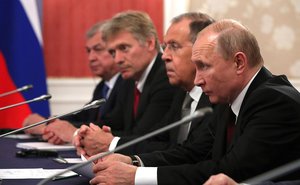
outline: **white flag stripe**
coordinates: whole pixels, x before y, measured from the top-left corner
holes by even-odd
[[[35,34],[41,46],[43,46],[43,42],[41,29],[40,20],[39,20],[40,18],[38,14],[38,9],[37,5],[36,0],[20,0],[21,4],[22,4],[28,18],[33,28]]]

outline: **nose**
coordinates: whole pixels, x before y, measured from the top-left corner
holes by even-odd
[[[201,73],[202,72],[197,71],[195,76],[194,83],[196,86],[201,86],[205,85],[205,81]]]
[[[168,62],[172,60],[172,56],[168,48],[169,47],[166,47],[163,52],[162,59],[166,62]]]
[[[88,54],[88,59],[89,61],[93,61],[96,60],[96,55],[94,51],[92,49]]]
[[[124,55],[121,53],[123,52],[115,51],[114,56],[114,61],[118,64],[119,64],[123,63],[124,59]]]

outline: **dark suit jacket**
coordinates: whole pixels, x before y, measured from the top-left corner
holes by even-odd
[[[150,152],[160,150],[165,150],[169,148],[173,147],[177,145],[177,141],[179,129],[179,127],[178,127],[163,133],[155,137],[149,139],[143,142],[137,144],[131,147],[129,147],[121,151],[120,152],[120,153],[129,155],[132,154],[136,154]],[[175,95],[171,106],[170,109],[161,122],[161,123],[156,126],[153,130],[156,130],[171,123],[175,122],[181,119],[181,111],[183,102],[185,98],[187,92],[182,89],[179,89]],[[203,93],[198,102],[196,109],[199,109],[205,107],[211,107],[211,103],[209,101],[208,97],[204,94]],[[190,131],[190,133],[194,130],[200,125],[203,120],[204,119],[199,119],[201,120],[196,120],[192,121]],[[126,142],[126,138],[127,137],[123,138],[123,142]]]
[[[259,183],[256,185],[300,185],[300,180],[297,180],[293,181],[288,181],[274,182],[268,181]]]
[[[101,120],[105,119],[106,115],[110,113],[112,111],[116,104],[116,100],[121,86],[123,82],[121,75],[119,75],[115,84],[112,90],[108,99],[103,106],[103,112],[100,118],[99,115],[99,108],[91,109],[84,111],[81,112],[75,115],[68,116],[63,118],[62,119],[66,120],[72,123],[74,126],[79,127],[83,124],[95,123],[101,126],[103,125]],[[104,84],[104,81],[100,81],[94,90],[92,99],[89,103],[95,100],[103,98],[101,94],[102,89]],[[108,125],[111,126],[113,130],[119,127],[112,125]]]
[[[150,131],[156,124],[160,122],[163,117],[167,112],[170,108],[174,93],[178,89],[171,86],[169,83],[166,73],[165,65],[161,58],[161,54],[159,54],[156,59],[152,68],[149,73],[144,85],[143,90],[140,97],[136,119],[133,114],[134,91],[135,85],[135,81],[131,80],[125,80],[121,90],[116,109],[107,117],[106,122],[114,124],[123,124],[123,132],[113,132],[116,136],[125,136],[128,140],[144,134]],[[122,144],[123,137],[122,137],[118,144]]]
[[[201,129],[198,129],[197,139],[192,142],[188,142],[182,147],[177,147],[173,150],[162,152],[156,152],[152,154],[139,155],[146,166],[160,166],[158,169],[158,184],[200,184],[204,182],[213,174],[224,173],[236,180],[241,181],[269,170],[299,158],[300,154],[300,94],[288,81],[285,76],[273,76],[267,69],[262,68],[251,84],[242,103],[240,111],[237,120],[232,144],[226,148],[226,127],[224,110],[227,105],[220,105],[216,108],[212,117],[212,121],[207,125],[202,124]]]

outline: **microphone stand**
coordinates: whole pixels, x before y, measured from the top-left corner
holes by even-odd
[[[99,99],[94,101],[89,104],[85,105],[84,107],[74,111],[64,114],[52,117],[36,123],[29,125],[19,129],[14,130],[10,132],[0,135],[0,138],[4,137],[8,135],[12,134],[28,129],[42,124],[45,123],[49,122],[58,118],[59,118],[73,114],[76,114],[84,110],[87,110],[92,108],[96,108],[100,106],[106,102],[106,100],[104,99]]]
[[[278,178],[282,176],[295,171],[299,169],[300,167],[300,159],[298,159],[289,163],[276,168],[272,170],[271,170],[259,175],[247,180],[244,182],[242,183],[249,184],[257,184],[264,181],[272,180],[276,178]]]
[[[27,90],[31,88],[33,88],[33,86],[31,85],[26,85],[22,87],[15,90],[14,90],[0,94],[0,97],[3,97],[14,93],[21,92]]]
[[[7,106],[3,107],[0,108],[0,111],[14,107],[25,104],[34,102],[43,100],[47,100],[51,98],[51,95],[42,95],[42,96],[35,98],[34,99],[22,102]]]
[[[212,112],[212,108],[208,107],[207,107],[195,111],[192,115],[187,116],[178,121],[166,126],[156,130],[137,138],[132,140],[117,147],[113,150],[102,153],[97,154],[90,158],[86,161],[82,163],[78,163],[78,164],[71,166],[60,172],[40,181],[37,185],[44,185],[55,177],[61,175],[65,173],[81,167],[93,162],[95,160],[97,160],[101,158],[116,152],[133,145],[140,142],[157,135],[180,125],[191,121],[197,118],[203,117],[206,114]]]

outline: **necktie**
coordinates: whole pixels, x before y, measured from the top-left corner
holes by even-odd
[[[138,106],[141,93],[140,92],[137,87],[135,87],[134,94],[134,102],[133,106],[134,104],[133,109],[134,117],[136,117]]]
[[[233,136],[235,126],[236,116],[233,112],[230,106],[228,108],[228,114],[227,129],[227,145],[229,145],[231,143]]]
[[[190,115],[191,111],[191,104],[193,101],[193,100],[189,94],[187,93],[184,100],[181,111],[181,118],[185,117],[186,116]],[[178,144],[181,144],[187,139],[189,131],[190,123],[185,123],[179,127],[179,131],[177,141]]]
[[[108,92],[109,91],[109,87],[104,83],[104,84],[101,90],[101,94],[102,98],[108,99],[107,98]],[[100,105],[99,110],[97,121],[101,120],[101,116],[102,118],[104,108],[103,107],[105,106],[101,106]]]
[[[103,88],[102,86],[101,94],[102,98],[103,98],[107,99],[107,95],[109,90],[109,88],[104,82]]]

